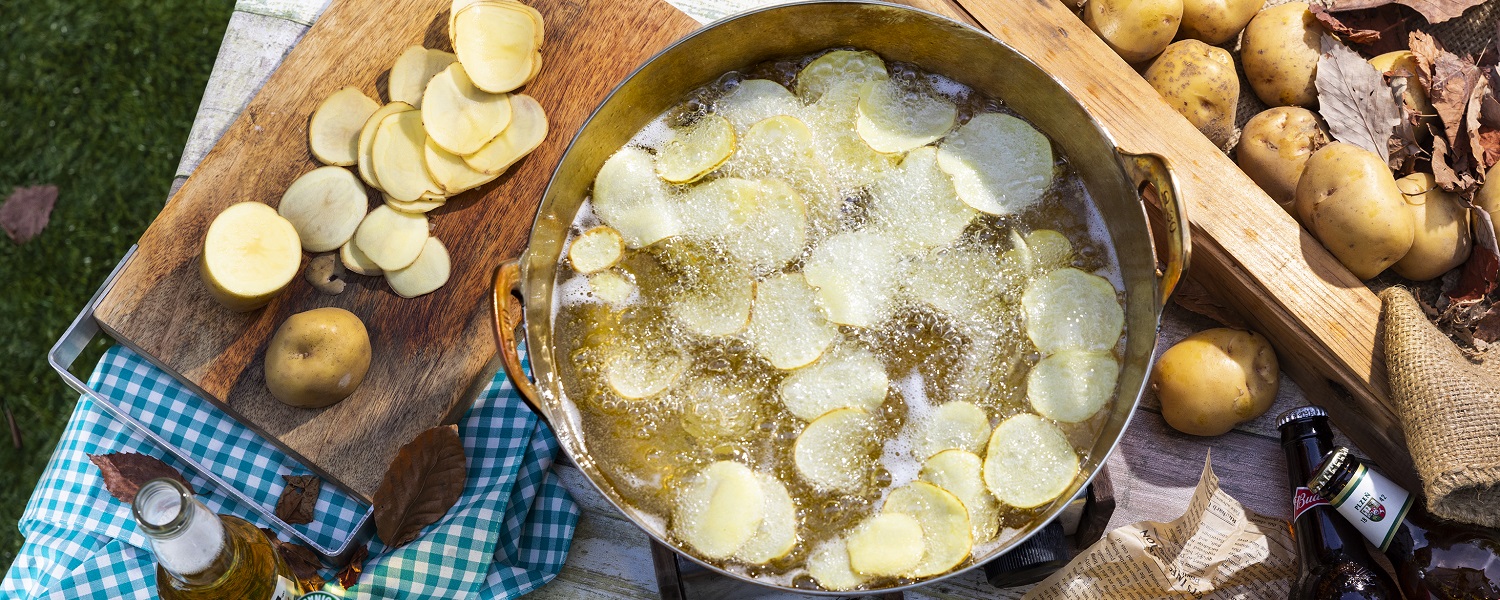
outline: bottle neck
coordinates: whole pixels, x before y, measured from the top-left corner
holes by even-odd
[[[160,567],[172,577],[188,585],[201,585],[214,582],[227,572],[233,561],[234,550],[227,537],[222,519],[197,500],[182,484],[172,480],[158,479],[143,485],[135,498],[134,510],[139,530],[147,536]]]
[[[1327,457],[1312,482],[1312,488],[1358,529],[1374,545],[1385,552],[1406,525],[1405,520],[1415,500],[1409,492],[1350,454],[1346,448],[1338,448]]]
[[[1313,418],[1299,419],[1283,424],[1280,429],[1282,446],[1286,457],[1288,475],[1289,491],[1292,497],[1294,524],[1305,511],[1318,506],[1326,506],[1327,502],[1307,488],[1307,483],[1313,476],[1324,455],[1331,451],[1334,446],[1326,417],[1318,416]]]

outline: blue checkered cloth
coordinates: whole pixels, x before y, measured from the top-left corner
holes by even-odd
[[[553,434],[523,402],[503,374],[497,375],[459,424],[468,462],[468,478],[463,496],[441,521],[425,529],[419,539],[396,550],[372,540],[362,578],[348,591],[338,587],[332,569],[324,573],[330,591],[347,598],[514,598],[549,582],[564,565],[580,512],[550,468],[559,446]],[[109,496],[88,454],[137,452],[154,456],[181,470],[210,509],[258,522],[253,512],[84,397],[79,403],[18,525],[27,540],[0,585],[0,599],[68,598],[105,599],[155,598],[156,572],[146,538],[137,531],[129,506]],[[107,352],[89,379],[89,385],[168,441],[202,460],[203,465],[238,485],[263,507],[273,508],[284,484],[282,475],[308,472],[299,464],[129,350],[118,346]],[[331,485],[324,484],[312,524],[297,526],[303,534],[329,548],[348,538],[369,507]]]

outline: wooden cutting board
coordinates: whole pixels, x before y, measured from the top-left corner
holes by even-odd
[[[614,86],[654,53],[699,26],[696,22],[660,0],[526,0],[545,16],[544,65],[537,79],[520,90],[537,99],[546,111],[551,129],[544,144],[495,183],[459,196],[430,215],[435,235],[446,244],[453,261],[452,279],[437,292],[411,300],[394,295],[382,279],[356,276],[343,294],[329,297],[312,289],[301,277],[267,307],[243,315],[225,310],[208,297],[198,277],[197,263],[205,228],[222,209],[237,202],[256,201],[275,206],[292,180],[318,166],[308,150],[306,122],[316,105],[329,94],[349,84],[383,100],[387,69],[406,46],[417,43],[450,50],[446,33],[448,0],[334,0],[139,240],[139,248],[97,310],[96,319],[115,338],[145,356],[333,482],[368,501],[397,450],[423,429],[459,418],[498,366],[487,298],[494,266],[521,251],[550,174],[577,129]],[[265,388],[262,355],[272,333],[288,315],[322,306],[341,306],[359,316],[369,328],[374,354],[368,377],[352,396],[330,408],[313,410],[289,407],[275,400]]]

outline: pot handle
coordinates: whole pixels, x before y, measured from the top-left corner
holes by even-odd
[[[1158,300],[1161,306],[1165,306],[1189,265],[1191,254],[1191,241],[1190,224],[1185,203],[1181,195],[1177,179],[1165,157],[1152,153],[1133,153],[1117,148],[1117,152],[1123,157],[1127,173],[1138,188],[1148,183],[1154,188],[1165,226],[1166,251],[1164,268],[1159,271]]]
[[[503,368],[515,388],[532,410],[544,419],[547,414],[541,405],[537,389],[522,367],[517,345],[518,333],[522,325],[521,319],[511,316],[521,314],[521,310],[511,310],[522,308],[517,296],[521,287],[520,257],[504,261],[496,270],[493,281],[492,313],[497,335],[497,345]]]

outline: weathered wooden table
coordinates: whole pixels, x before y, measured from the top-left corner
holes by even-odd
[[[1277,402],[1265,415],[1215,439],[1186,436],[1169,429],[1162,419],[1156,399],[1148,393],[1117,450],[1108,461],[1117,505],[1109,529],[1143,520],[1171,521],[1186,509],[1206,455],[1213,449],[1215,467],[1223,488],[1254,512],[1285,519],[1289,514],[1284,462],[1273,420],[1283,410],[1306,403],[1302,391],[1283,375]],[[327,0],[240,0],[232,17],[177,172],[173,191],[184,181],[327,4]],[[575,468],[559,465],[557,470],[584,511],[566,568],[554,582],[534,593],[533,597],[567,599],[614,598],[649,598],[657,595],[648,537],[614,509]],[[1026,588],[995,590],[977,569],[964,576],[933,584],[907,596],[922,598],[1019,598]],[[668,0],[704,23],[750,7],[776,3],[768,0]],[[1173,306],[1168,311],[1157,352],[1195,331],[1214,326],[1213,322]]]

